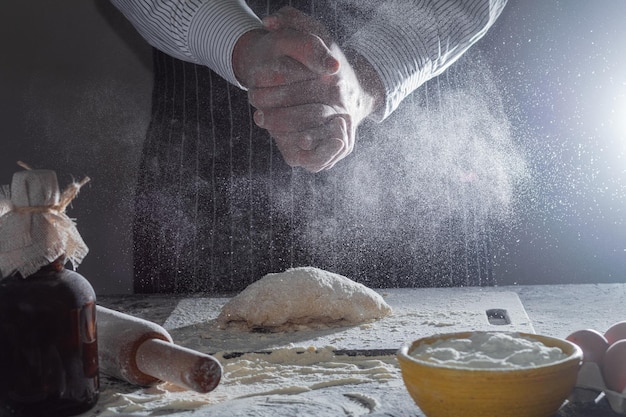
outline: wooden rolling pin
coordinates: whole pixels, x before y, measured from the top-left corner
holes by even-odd
[[[202,393],[207,393],[216,388],[220,381],[222,373],[221,364],[212,356],[176,345],[167,331],[155,323],[106,308],[98,305],[96,315],[100,371],[104,373],[137,385],[148,386],[164,381]]]

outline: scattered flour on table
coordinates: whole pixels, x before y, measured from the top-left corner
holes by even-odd
[[[235,326],[251,330],[283,331],[334,325],[352,325],[380,319],[391,314],[392,309],[377,292],[363,285],[338,274],[312,267],[291,268],[281,273],[271,273],[250,285],[226,304],[217,319],[221,327]]]
[[[548,346],[538,340],[515,333],[495,332],[477,332],[466,338],[458,338],[440,339],[432,343],[422,343],[410,352],[411,356],[421,360],[441,364],[445,366],[478,369],[502,369],[525,368],[543,365],[565,359],[567,355],[560,348]]]
[[[308,393],[334,386],[350,386],[371,383],[383,384],[397,382],[402,378],[394,355],[372,357],[339,355],[334,354],[335,347],[323,348],[283,348],[264,353],[248,353],[232,358],[224,353],[218,353],[214,356],[221,362],[224,370],[221,383],[214,391],[204,394],[188,391],[166,383],[147,388],[140,388],[127,384],[120,390],[119,382],[110,381],[110,387],[105,377],[98,407],[82,417],[113,415],[131,413],[135,415],[164,415],[203,408],[201,415],[210,415],[212,407],[233,400],[264,396],[276,396]]]

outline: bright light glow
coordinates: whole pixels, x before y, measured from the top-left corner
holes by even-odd
[[[620,90],[612,98],[610,105],[607,106],[611,113],[608,118],[611,130],[621,138],[621,142],[626,142],[626,81],[621,86]]]

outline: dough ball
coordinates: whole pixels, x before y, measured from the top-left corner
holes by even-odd
[[[282,273],[270,273],[250,285],[224,305],[217,320],[221,327],[235,326],[250,330],[280,331],[297,329],[302,327],[315,328],[334,326],[354,325],[382,318],[391,314],[392,310],[380,294],[365,286],[338,274],[312,267],[291,268]]]

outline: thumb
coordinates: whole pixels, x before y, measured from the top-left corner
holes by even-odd
[[[264,24],[268,23],[266,27],[269,30],[283,28],[289,28],[303,32],[312,33],[320,37],[325,43],[330,44],[333,40],[325,26],[323,24],[312,17],[290,6],[287,6],[280,9],[272,15],[270,15],[263,19]]]
[[[286,54],[301,63],[312,71],[321,74],[335,74],[339,69],[340,64],[338,59],[334,57],[328,46],[332,44],[332,40],[323,25],[316,21],[312,18],[292,7],[288,7],[282,8],[277,12],[264,18],[263,23],[267,30],[276,32],[281,30],[298,32],[300,36],[293,36],[292,43],[298,42],[291,46]]]

